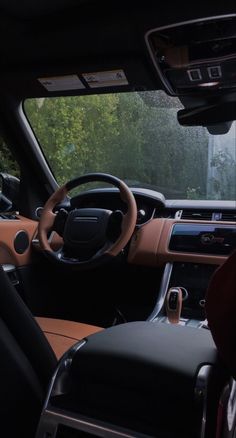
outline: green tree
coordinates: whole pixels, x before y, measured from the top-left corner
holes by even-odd
[[[110,172],[114,173],[122,179],[129,180],[130,184],[133,182],[143,181],[145,179],[145,175],[143,151],[143,146],[145,142],[145,137],[146,133],[143,129],[143,120],[146,109],[143,101],[137,93],[123,93],[117,96],[117,104],[115,112],[116,116],[116,135],[109,141],[110,145],[110,150],[108,156],[108,163]]]
[[[216,195],[217,199],[224,199],[235,200],[236,196],[236,160],[232,156],[227,150],[221,150],[214,155],[211,161],[211,166],[217,170],[217,176],[213,178],[213,188]]]
[[[19,164],[17,163],[8,147],[2,138],[0,138],[0,172],[5,172],[19,178],[20,176],[20,171]]]
[[[107,158],[105,151],[109,143],[110,136],[116,134],[113,111],[116,104],[116,95],[110,95],[103,101],[96,96],[89,96],[77,98],[73,97],[44,99],[43,102],[36,99],[26,101],[26,110],[28,117],[54,173],[59,183],[64,183],[65,181],[89,171],[98,171],[104,165],[105,167]]]
[[[168,197],[187,197],[187,191],[189,187],[194,188],[199,187],[199,197],[204,197],[206,192],[207,162],[207,150],[208,140],[205,128],[192,128],[181,127],[178,123],[176,115],[176,108],[171,106],[164,93],[158,95],[159,99],[155,100],[145,99],[148,109],[145,114],[144,125],[143,129],[148,133],[145,144],[143,146],[143,156],[145,161],[146,175],[147,182],[163,191],[168,187],[168,192],[166,192]],[[176,107],[176,98],[174,102]]]
[[[163,191],[169,197],[185,197],[194,192],[196,197],[205,197],[206,191],[207,161],[207,137],[205,128],[183,128],[177,123],[176,113],[180,102],[176,99],[171,99],[163,93],[150,93],[127,93],[55,98],[30,100],[26,102],[26,110],[33,126],[57,179],[60,184],[76,176],[89,172],[99,171],[114,174],[123,179],[128,179],[130,184],[137,185],[155,186],[159,191]]]

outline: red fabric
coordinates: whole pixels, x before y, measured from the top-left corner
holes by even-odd
[[[220,402],[218,406],[217,419],[216,437],[217,438],[221,438],[222,436],[223,425],[224,415],[224,408],[222,403]]]
[[[236,377],[236,250],[215,272],[210,282],[206,296],[206,314],[210,330],[220,355],[222,359],[228,367],[235,379]]]

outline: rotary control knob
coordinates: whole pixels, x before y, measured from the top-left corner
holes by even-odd
[[[199,302],[199,304],[202,308],[206,308],[205,307],[206,300],[205,299],[201,299]]]
[[[35,211],[35,216],[38,218],[40,218],[42,214],[43,210],[43,207],[39,206],[41,207],[37,207]]]
[[[141,221],[145,218],[146,214],[145,210],[143,209],[139,209],[137,214],[137,218],[138,222],[143,222]]]

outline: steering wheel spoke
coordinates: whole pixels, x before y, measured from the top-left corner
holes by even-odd
[[[64,244],[60,249],[55,252],[54,253],[57,260],[61,263],[69,264],[73,265],[77,263],[80,263],[81,259],[80,261],[78,257],[77,257],[66,255],[66,252]]]
[[[49,211],[47,217],[47,228],[46,226],[47,231],[52,231],[54,227],[54,223],[56,218],[56,214],[51,211]]]
[[[124,218],[124,216],[123,212],[119,210],[115,210],[111,215],[109,219],[109,220],[106,233],[108,240],[109,240],[113,243],[118,239],[122,231],[122,226]]]
[[[94,260],[102,255],[107,252],[114,242],[107,240],[103,246],[97,251],[96,252],[91,258],[91,260]]]
[[[52,226],[52,231],[58,232],[56,233],[60,235],[59,236],[63,237],[65,225],[66,221],[68,217],[68,211],[62,208],[55,214],[54,222]]]

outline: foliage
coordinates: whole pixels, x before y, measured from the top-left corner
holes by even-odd
[[[221,150],[213,156],[211,162],[211,166],[215,168],[217,172],[217,177],[213,177],[213,187],[218,199],[226,199],[226,198],[235,200],[236,175],[235,170],[236,172],[236,160],[232,156],[227,150]]]
[[[2,138],[0,138],[0,172],[5,172],[17,177],[21,176],[20,175],[19,164],[15,161],[9,149]]]
[[[194,199],[199,199],[200,197],[200,187],[195,188],[187,187],[187,199],[193,200]]]

